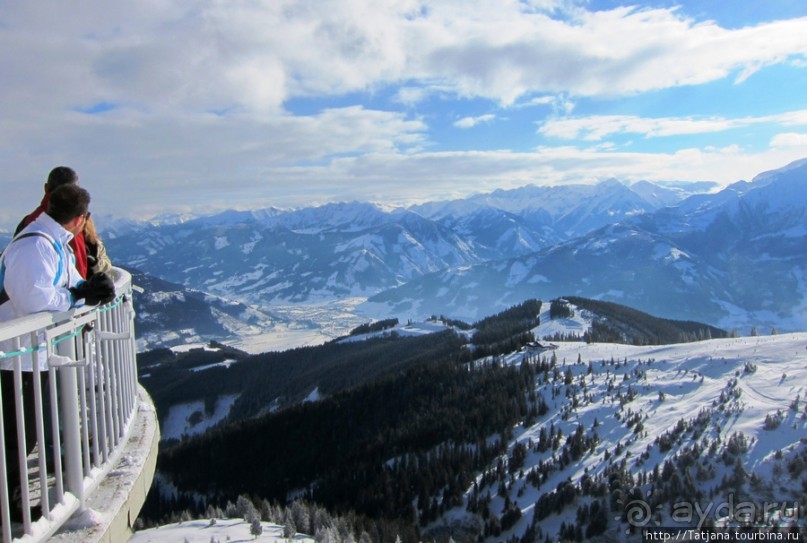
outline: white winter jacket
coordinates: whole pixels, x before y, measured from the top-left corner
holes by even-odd
[[[3,286],[10,299],[0,306],[0,322],[6,321],[41,311],[66,311],[72,307],[83,304],[83,299],[76,304],[69,289],[84,281],[75,266],[75,259],[68,245],[73,235],[44,212],[17,236],[30,232],[42,232],[49,237],[36,235],[12,241],[1,256],[5,269]],[[13,369],[12,359],[0,357],[0,368]],[[21,357],[23,370],[31,370],[31,356]],[[0,342],[0,351],[11,352],[11,341]],[[61,256],[51,240],[61,246]]]

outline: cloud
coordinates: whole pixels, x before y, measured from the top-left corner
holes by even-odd
[[[599,141],[609,136],[628,133],[640,134],[646,137],[656,137],[678,135],[687,135],[703,133],[724,131],[745,123],[739,122],[733,122],[723,119],[661,118],[645,118],[636,116],[616,115],[601,115],[587,117],[567,119],[552,119],[547,121],[540,127],[539,132],[545,136],[564,139],[582,139],[588,141]]]
[[[416,52],[412,61],[431,77],[454,88],[460,96],[483,96],[508,105],[527,92],[565,92],[579,96],[619,96],[678,86],[698,84],[724,78],[740,70],[738,81],[765,66],[807,56],[807,46],[800,34],[806,19],[768,23],[749,28],[726,30],[712,22],[696,23],[683,17],[673,10],[640,10],[629,8],[592,12],[577,10],[573,19],[554,19],[543,13],[519,14],[507,4],[498,13],[487,13],[485,19],[446,10],[437,11],[433,22],[444,31],[440,39],[421,39],[418,43],[431,43],[425,50]]]
[[[23,127],[11,132],[0,130],[0,147],[14,150],[14,159],[5,163],[3,210],[0,221],[12,222],[38,202],[47,171],[56,164],[65,164],[75,168],[92,195],[94,209],[121,215],[157,213],[162,208],[202,207],[214,199],[270,204],[274,195],[289,192],[300,194],[297,205],[305,201],[305,187],[298,185],[286,186],[288,178],[271,176],[289,165],[326,163],[334,157],[371,153],[408,153],[424,145],[426,125],[401,113],[369,110],[359,106],[329,109],[313,115],[297,116],[284,113],[258,117],[241,114],[218,115],[211,113],[192,115],[177,113],[155,117],[130,109],[119,109],[101,114],[70,113],[70,119],[58,132],[40,131],[35,127]],[[335,184],[327,196],[332,197],[339,192]],[[25,144],[21,145],[12,137],[22,137]]]
[[[553,118],[542,123],[538,131],[544,136],[569,140],[580,139],[587,141],[599,141],[616,134],[639,134],[647,138],[714,133],[766,123],[773,123],[785,125],[807,125],[807,109],[782,114],[733,119],[714,117],[709,118],[683,117],[650,118],[628,115],[602,115],[574,118]]]
[[[550,96],[541,96],[532,98],[520,105],[523,107],[527,107],[539,105],[551,105],[555,103],[557,99],[555,96],[548,95]]]
[[[150,108],[217,109],[234,106],[261,112],[281,107],[289,98],[349,93],[407,81],[469,97],[483,97],[509,105],[527,93],[568,93],[579,96],[620,95],[717,80],[736,72],[739,82],[766,65],[807,58],[803,31],[807,18],[766,23],[734,30],[725,29],[712,22],[696,23],[673,10],[622,8],[602,12],[566,7],[562,18],[550,16],[566,3],[505,1],[439,2],[348,0],[277,0],[270,2],[232,1],[225,4],[199,3],[191,8],[181,3],[116,4],[100,11],[90,3],[64,5],[53,1],[37,10],[15,4],[3,7],[5,25],[0,34],[4,72],[19,75],[4,81],[5,93],[34,92],[45,94],[61,87],[56,106],[106,101],[135,103]]]
[[[770,143],[771,148],[792,147],[796,147],[807,148],[807,133],[781,133],[773,137]]]
[[[668,158],[676,153],[621,154],[606,146],[584,150],[543,148],[533,153],[479,151],[453,154],[429,152],[438,145],[440,115],[454,119],[475,107],[551,105],[556,118],[540,125],[543,136],[599,142],[613,134],[635,133],[652,136],[717,132],[762,121],[713,117],[645,118],[621,114],[567,119],[579,96],[606,98],[731,78],[739,83],[770,64],[805,65],[804,17],[733,29],[687,18],[681,9],[621,8],[589,12],[583,0],[293,0],[208,2],[64,2],[5,2],[0,16],[0,64],[3,68],[0,102],[1,221],[14,221],[39,200],[45,173],[56,164],[74,165],[93,194],[93,205],[118,214],[138,214],[165,209],[219,205],[304,204],[313,198],[372,197],[389,199],[452,193],[474,187],[479,190],[499,184],[560,181],[601,175],[652,177],[651,162],[660,162],[659,176],[694,177]],[[709,178],[719,158],[731,162],[724,175],[746,165],[745,175],[773,167],[801,149],[784,133],[772,141],[773,149],[745,160],[725,152],[703,151],[694,154]],[[799,111],[779,119],[781,126],[804,126],[807,112]],[[489,115],[471,115],[456,122],[461,127],[494,120]]]
[[[481,123],[489,123],[495,120],[496,116],[492,114],[486,114],[478,116],[465,117],[454,122],[454,126],[460,128],[471,128]]]
[[[426,89],[419,87],[402,87],[395,93],[394,100],[397,102],[407,106],[414,106],[426,99],[429,95],[429,93]]]
[[[561,147],[542,147],[530,152],[491,151],[427,152],[410,155],[398,153],[370,153],[352,157],[340,157],[322,165],[282,168],[274,171],[272,177],[285,177],[309,188],[324,201],[334,185],[339,185],[342,199],[376,200],[391,203],[404,204],[446,198],[454,198],[502,188],[513,188],[529,184],[548,185],[575,183],[592,183],[611,178],[632,182],[641,180],[660,181],[713,181],[726,185],[784,165],[807,156],[807,144],[796,147],[768,150],[757,153],[749,153],[736,146],[709,149],[687,148],[671,152],[645,153],[615,152],[597,148]]]

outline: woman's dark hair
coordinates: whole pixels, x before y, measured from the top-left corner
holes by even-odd
[[[90,196],[88,191],[75,184],[66,184],[57,188],[51,193],[48,205],[47,214],[57,222],[62,225],[66,224],[77,217],[87,214],[90,202]]]
[[[72,168],[64,166],[60,166],[53,168],[49,174],[46,184],[46,188],[49,193],[59,187],[66,184],[74,184],[78,183],[78,175]]]

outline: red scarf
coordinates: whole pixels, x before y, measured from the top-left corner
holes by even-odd
[[[87,252],[84,235],[74,235],[69,244],[73,250],[75,257],[77,270],[83,278],[86,278],[88,269]],[[27,226],[43,213],[47,210],[49,199],[49,193],[46,192],[39,206],[31,213],[23,218],[17,231]]]

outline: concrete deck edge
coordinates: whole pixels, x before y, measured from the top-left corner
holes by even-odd
[[[151,398],[143,388],[138,386],[138,411],[134,427],[121,457],[105,479],[87,499],[88,510],[83,513],[79,512],[56,534],[48,541],[70,543],[126,543],[133,534],[133,525],[144,503],[155,474],[160,435],[156,412]]]

